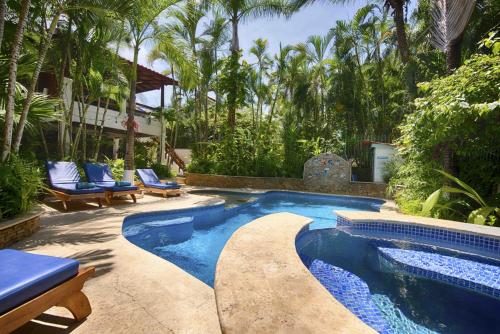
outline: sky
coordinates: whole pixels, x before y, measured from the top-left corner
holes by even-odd
[[[272,56],[279,51],[280,42],[283,46],[305,42],[310,35],[325,35],[335,24],[336,20],[350,20],[354,15],[357,10],[367,4],[369,0],[356,0],[346,4],[332,4],[327,1],[319,1],[302,9],[290,18],[277,17],[258,19],[254,19],[250,21],[241,23],[239,32],[240,40],[240,46],[244,51],[244,57],[251,63],[255,61],[248,52],[255,40],[259,38],[264,38],[268,40],[269,52]],[[149,64],[147,60],[147,56],[149,52],[149,47],[147,46],[141,50],[139,57],[139,63],[160,73],[167,68],[166,64],[159,61]],[[138,95],[139,102],[155,107],[160,104],[160,95],[159,90]],[[132,50],[123,49],[121,55],[130,60],[132,59]],[[166,99],[169,99],[167,90]]]

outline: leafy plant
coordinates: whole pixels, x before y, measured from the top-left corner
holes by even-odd
[[[452,207],[458,204],[466,208],[469,212],[467,218],[468,223],[483,225],[487,224],[494,225],[497,220],[497,216],[500,217],[500,208],[488,204],[474,189],[464,182],[453,176],[443,171],[439,170],[437,171],[451,181],[458,185],[458,187],[453,187],[446,185],[433,192],[422,205],[422,214],[426,216],[431,215],[432,210],[436,208],[447,210],[453,210],[459,212]],[[481,206],[478,208],[470,211],[471,205],[467,202],[461,199],[456,199],[454,200],[443,196],[444,193],[451,194],[460,194],[472,199],[475,204]]]
[[[122,159],[118,159],[114,160],[107,157],[105,157],[105,163],[109,166],[112,173],[116,181],[117,180],[122,180],[124,173],[124,160]]]
[[[24,160],[12,154],[8,160],[0,164],[0,219],[11,217],[23,213],[28,212],[33,206],[36,201],[37,197],[44,187],[41,169],[33,162]]]

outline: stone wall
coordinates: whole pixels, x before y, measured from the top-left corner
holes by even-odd
[[[186,173],[186,185],[200,186],[224,188],[242,188],[265,189],[277,189],[290,190],[305,191],[305,187],[302,179],[293,178],[271,177],[255,177],[237,176],[215,175],[192,173]]]
[[[39,227],[40,218],[41,212],[36,212],[12,219],[0,222],[0,249],[4,248],[33,234]]]
[[[385,198],[386,188],[386,184],[358,182],[347,182],[345,186],[341,189],[335,186],[309,185],[304,180],[295,178],[267,177],[251,177],[235,176],[215,175],[192,173],[186,173],[186,185],[209,187],[226,188],[237,188],[268,189],[285,190],[302,191],[319,192],[331,194],[336,194]]]

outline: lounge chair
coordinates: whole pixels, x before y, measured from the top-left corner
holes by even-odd
[[[96,272],[93,267],[79,268],[79,262],[75,260],[42,255],[32,254],[10,249],[2,249],[0,253],[0,334],[10,333],[54,306],[59,306],[67,308],[78,322],[84,319],[91,313],[91,307],[88,299],[82,291],[85,281]]]
[[[136,203],[136,194],[142,194],[142,192],[137,186],[118,182],[114,180],[112,172],[107,164],[90,163],[86,163],[82,166],[87,177],[88,181],[93,183],[100,188],[104,189],[106,198],[109,203],[114,196],[125,196],[130,195],[134,203]]]
[[[137,169],[136,172],[140,180],[144,187],[144,191],[161,194],[165,197],[169,196],[179,196],[182,192],[179,185],[175,182],[169,182],[165,183],[161,182],[155,172],[151,169]]]
[[[94,185],[88,183],[86,187],[79,187],[85,182],[82,182],[77,166],[74,162],[57,162],[47,161],[46,165],[50,187],[50,192],[63,202],[64,209],[68,211],[67,202],[72,200],[91,199],[95,199],[98,201],[99,207],[102,207],[102,203],[101,199],[106,199],[105,194],[103,189]]]

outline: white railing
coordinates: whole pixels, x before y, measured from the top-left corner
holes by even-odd
[[[157,136],[161,136],[161,125],[158,120],[145,113],[135,112],[135,120],[138,125],[138,135]],[[127,129],[124,125],[128,115],[125,112],[121,113],[115,110],[107,108],[108,109],[104,123],[104,127],[106,128],[125,131]],[[90,104],[86,116],[85,123],[89,125],[94,125],[95,123],[97,111],[97,107]],[[80,122],[80,118],[77,106],[75,102],[75,109],[73,115],[73,122]],[[98,125],[100,126],[104,112],[104,107],[99,108]]]

